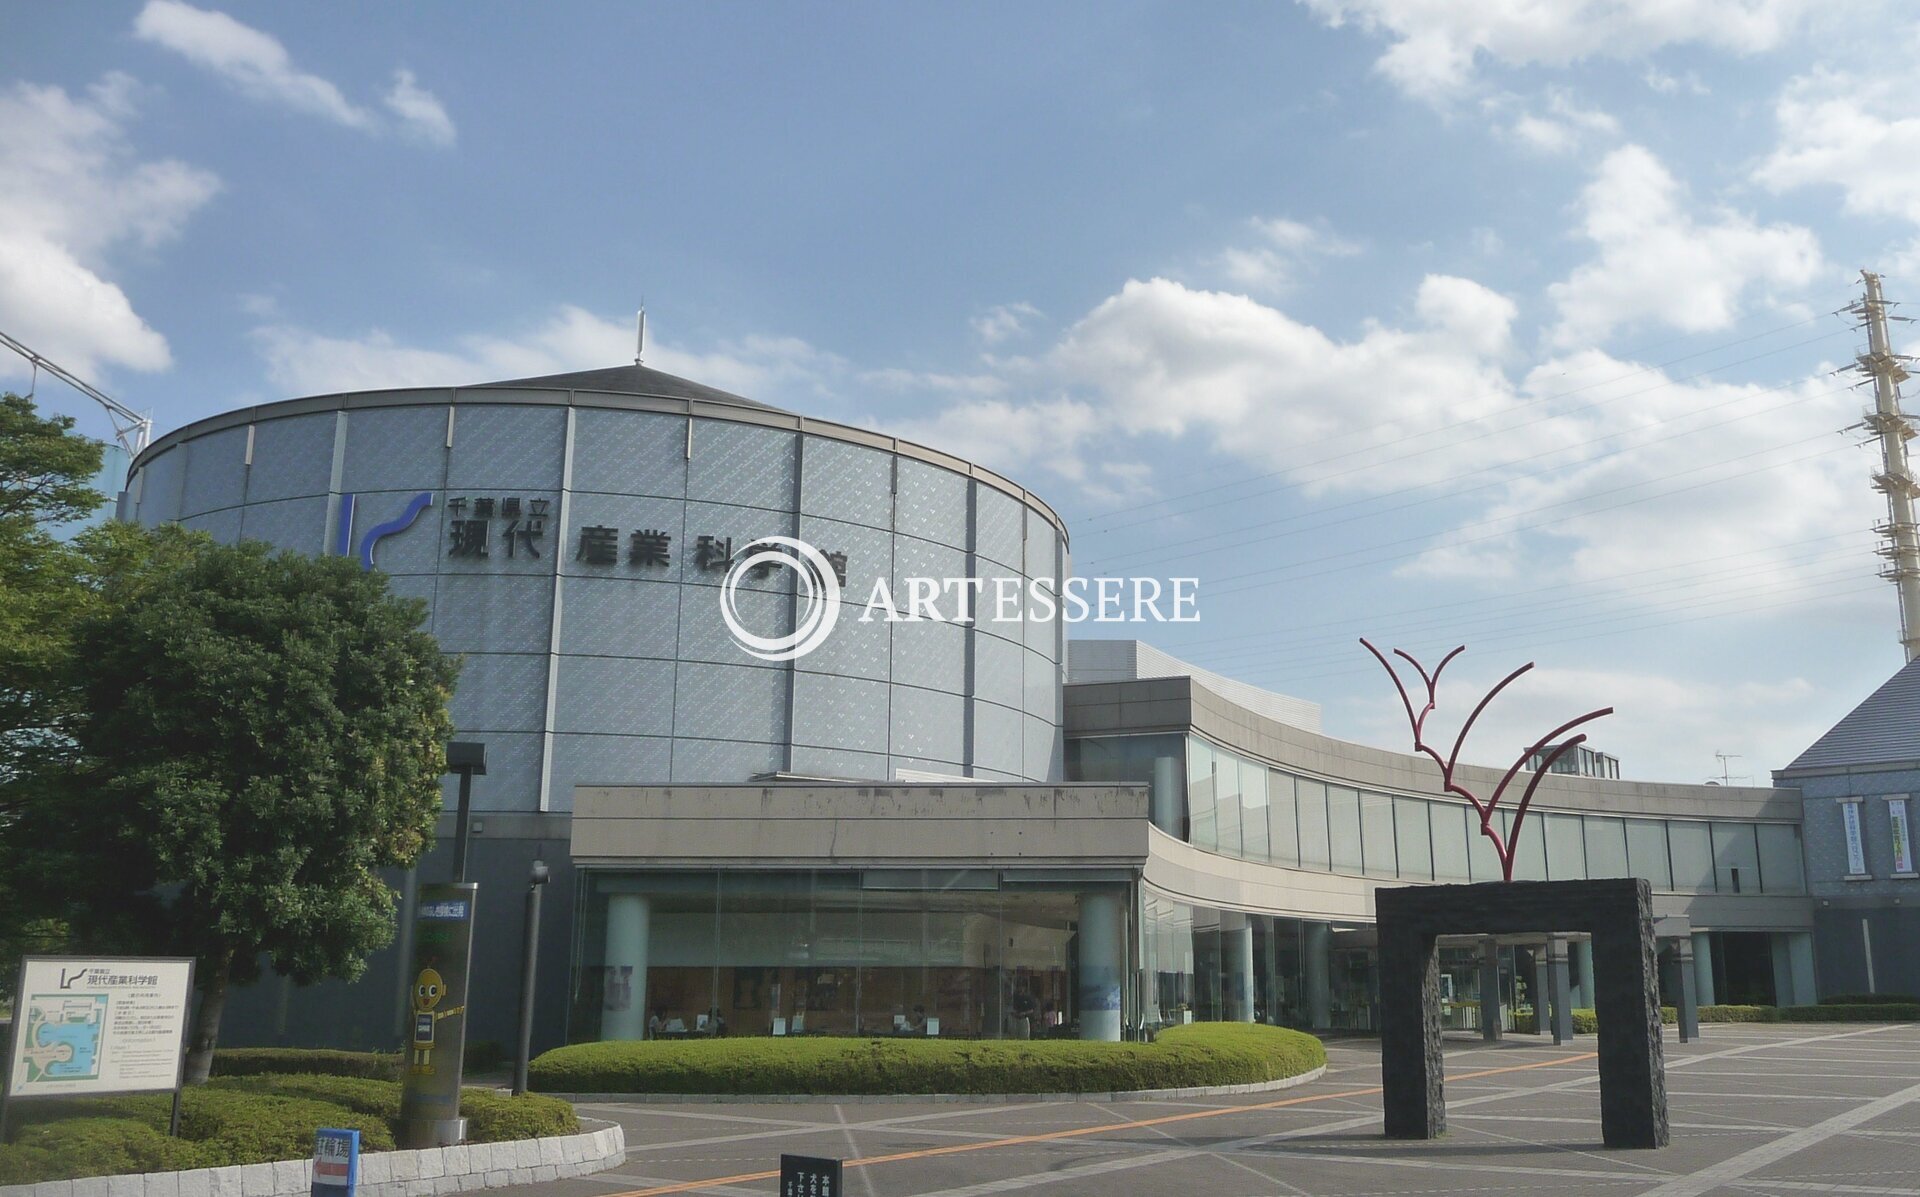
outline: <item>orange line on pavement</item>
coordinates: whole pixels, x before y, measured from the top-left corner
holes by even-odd
[[[1086,1136],[1115,1131],[1152,1127],[1178,1122],[1378,1094],[1381,1086],[1304,1096],[1242,1106],[1230,1106],[1136,1120],[908,1151],[845,1161],[844,1167],[852,1168]],[[773,1169],[670,1184],[609,1194],[605,1197],[657,1197],[779,1177],[778,1169]],[[1587,1052],[1548,1060],[1465,1073],[1449,1078],[1458,1081],[1500,1075],[1597,1059],[1598,1052]]]

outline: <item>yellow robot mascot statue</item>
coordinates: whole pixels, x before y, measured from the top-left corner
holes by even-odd
[[[431,966],[420,971],[412,991],[411,1000],[414,1017],[410,1071],[417,1074],[430,1075],[434,1072],[431,1059],[435,1044],[438,1021],[464,1012],[464,1005],[441,1010],[436,1008],[448,990],[440,974]]]

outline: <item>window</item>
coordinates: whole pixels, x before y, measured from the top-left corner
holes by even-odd
[[[1715,822],[1711,828],[1717,890],[1724,893],[1755,892],[1761,890],[1754,824]]]
[[[1196,846],[1211,850],[1218,847],[1214,777],[1214,750],[1210,743],[1191,737],[1188,742],[1188,795],[1190,828],[1189,841]]]
[[[1669,857],[1667,827],[1665,821],[1649,819],[1625,819],[1629,875],[1648,879],[1655,891],[1670,891],[1674,889],[1672,870]]]
[[[1708,824],[1696,821],[1672,820],[1667,823],[1673,871],[1673,889],[1682,892],[1713,892],[1715,888],[1715,864]]]
[[[1584,833],[1588,876],[1594,878],[1612,878],[1635,876],[1629,869],[1629,856],[1625,822],[1617,817],[1588,815],[1584,817]]]
[[[1296,866],[1300,863],[1299,835],[1296,809],[1295,780],[1292,775],[1270,769],[1268,777],[1270,840],[1271,858],[1276,864]]]
[[[1532,818],[1541,818],[1543,824],[1548,875],[1553,880],[1579,880],[1588,877],[1585,855],[1585,839],[1581,816],[1561,814],[1534,815],[1531,811]]]
[[[1331,865],[1328,786],[1321,782],[1300,777],[1296,785],[1298,813],[1299,851],[1302,867],[1326,870]]]
[[[1361,824],[1364,871],[1367,876],[1391,878],[1398,875],[1393,802],[1391,798],[1382,794],[1364,793],[1360,797]]]
[[[1756,827],[1760,869],[1760,888],[1767,893],[1798,893],[1805,891],[1800,827],[1792,824],[1761,824]]]
[[[1217,850],[1223,854],[1237,856],[1242,854],[1241,807],[1238,758],[1223,749],[1215,748],[1213,752],[1214,768],[1214,799],[1217,834]]]
[[[1337,871],[1361,874],[1363,864],[1359,796],[1357,791],[1341,787],[1329,786],[1328,791],[1328,824],[1332,868]]]
[[[1264,765],[1243,759],[1236,761],[1239,777],[1241,816],[1242,852],[1249,859],[1263,861],[1270,859],[1269,820],[1268,769]]]
[[[1435,878],[1441,881],[1467,881],[1473,879],[1469,869],[1469,836],[1478,837],[1470,808],[1454,803],[1432,802],[1425,804],[1429,809]]]
[[[1418,798],[1394,797],[1393,802],[1393,816],[1399,876],[1416,880],[1431,880],[1434,876],[1434,849],[1429,810],[1435,805]],[[1448,808],[1440,808],[1443,816]]]
[[[1513,811],[1505,813],[1507,832],[1507,841],[1513,864],[1513,880],[1547,880],[1547,857],[1544,822],[1540,814],[1531,811],[1519,822],[1516,836]]]

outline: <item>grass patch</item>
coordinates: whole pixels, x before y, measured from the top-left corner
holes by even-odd
[[[319,1127],[353,1128],[361,1131],[363,1152],[393,1150],[402,1088],[395,1082],[364,1077],[321,1074],[292,1074],[223,1075],[184,1093],[180,1139],[166,1136],[172,1095],[46,1099],[19,1105],[14,1143],[0,1147],[0,1186],[129,1172],[168,1171],[308,1158]],[[534,1094],[516,1098],[483,1089],[465,1089],[461,1113],[469,1119],[469,1142],[494,1142],[576,1133],[580,1123],[570,1104]]]
[[[1212,1023],[1171,1027],[1152,1043],[819,1038],[803,1037],[590,1043],[553,1049],[530,1063],[531,1086],[547,1092],[705,1094],[965,1094],[1099,1092],[1258,1083],[1299,1075],[1326,1064],[1323,1044],[1302,1032],[1250,1024]]]

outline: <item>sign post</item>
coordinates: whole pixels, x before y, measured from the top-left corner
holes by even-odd
[[[310,1192],[312,1197],[356,1197],[360,1145],[360,1132],[355,1129],[322,1129],[317,1130]]]
[[[843,1161],[838,1159],[782,1154],[780,1158],[780,1169],[778,1197],[843,1197]]]
[[[404,1050],[403,1085],[400,1115],[403,1146],[415,1149],[459,1144],[465,1137],[465,1120],[459,1116],[464,1046],[466,1037],[469,967],[478,884],[470,882],[421,885],[417,907],[408,997],[411,1014]]]
[[[115,958],[25,957],[21,963],[8,1061],[4,1111],[0,1111],[0,1142],[4,1142],[8,1115],[14,1102],[44,1097],[173,1091],[177,1111],[193,980],[192,958],[119,957]]]

